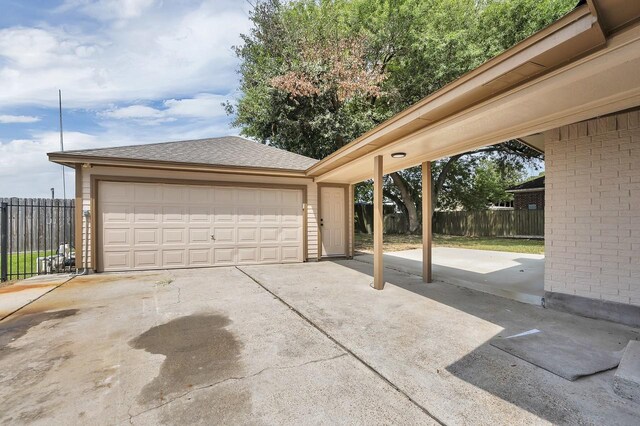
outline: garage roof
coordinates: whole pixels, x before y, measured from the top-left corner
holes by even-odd
[[[50,153],[48,157],[63,158],[65,162],[72,162],[76,159],[80,162],[102,159],[107,160],[113,160],[195,164],[199,165],[233,167],[276,169],[296,171],[303,171],[315,164],[317,160],[236,136],[223,137],[127,146],[107,148],[80,150]]]

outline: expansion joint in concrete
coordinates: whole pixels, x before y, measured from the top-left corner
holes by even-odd
[[[413,399],[412,397],[375,368],[360,357],[347,347],[332,336],[325,330],[286,301],[281,297],[272,291],[247,272],[241,268],[236,266],[236,268],[259,286],[292,311],[302,319],[322,334],[336,345],[343,350],[390,386],[396,391],[402,395],[424,413],[440,425],[445,425],[445,423],[434,415],[425,407]]]

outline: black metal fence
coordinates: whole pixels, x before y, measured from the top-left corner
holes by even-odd
[[[71,271],[75,266],[75,243],[74,239],[75,231],[75,200],[53,199],[36,199],[0,198],[0,281],[23,279],[35,275]]]

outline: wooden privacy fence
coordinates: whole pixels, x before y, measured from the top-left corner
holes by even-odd
[[[436,212],[434,216],[433,232],[437,234],[464,236],[487,237],[508,237],[525,236],[544,237],[544,210],[489,210],[469,212],[465,211],[443,212]]]
[[[0,281],[26,278],[33,275],[66,270],[70,270],[73,265],[74,232],[75,226],[74,213],[75,209],[74,200],[54,199],[38,199],[0,198]]]

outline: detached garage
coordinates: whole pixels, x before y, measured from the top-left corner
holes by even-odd
[[[76,222],[85,224],[76,230],[76,241],[84,241],[83,247],[77,246],[77,263],[98,272],[220,266],[247,264],[303,262],[318,259],[320,246],[316,183],[304,173],[316,160],[237,137],[223,137],[210,139],[53,153],[49,154],[50,160],[76,168],[76,205],[83,208],[76,210]],[[350,253],[351,238],[346,242],[341,239],[338,254],[344,256]],[[345,216],[338,225],[345,236],[347,228]],[[83,211],[90,213],[83,219]]]

